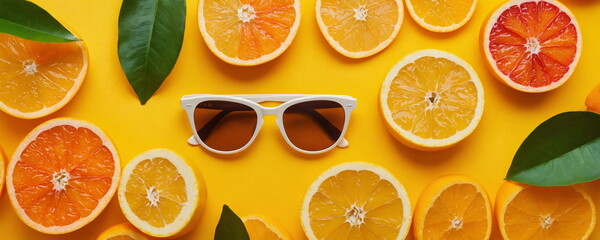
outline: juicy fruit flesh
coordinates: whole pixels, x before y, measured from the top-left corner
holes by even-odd
[[[498,18],[491,30],[489,48],[496,65],[503,74],[519,85],[531,87],[540,87],[547,86],[562,79],[565,74],[569,71],[577,53],[578,33],[572,19],[555,5],[545,1],[533,2],[534,1],[512,6],[503,12]]]
[[[424,226],[423,239],[429,240],[438,239],[465,239],[468,235],[468,239],[484,239],[486,235],[488,227],[488,220],[486,204],[484,197],[472,184],[456,184],[445,189],[435,201],[432,206],[428,211],[426,216]]]
[[[82,70],[84,63],[84,57],[80,46],[76,42],[64,43],[43,43],[26,40],[5,34],[0,34],[0,87],[0,101],[9,107],[26,113],[39,111],[46,107],[52,106],[62,100],[75,84],[74,82]]]
[[[117,236],[106,239],[109,240],[137,240],[129,236],[125,235],[120,235],[122,236]]]
[[[388,105],[395,123],[403,129],[425,139],[440,139],[447,138],[468,127],[474,117],[478,99],[477,94],[477,89],[468,72],[465,68],[445,58],[438,58],[427,56],[418,59],[413,63],[408,64],[401,69],[393,80],[387,97]]]
[[[389,39],[392,35],[399,18],[398,3],[394,0],[341,1],[333,0],[321,0],[321,17],[324,24],[327,28],[329,35],[345,49],[352,52],[368,51],[377,47],[383,42]]]
[[[467,18],[473,4],[473,0],[411,0],[412,7],[417,16],[423,19],[425,23],[435,26],[444,27],[448,27],[454,24],[458,24]]]
[[[505,229],[509,238],[517,240],[522,239],[582,239],[585,234],[588,230],[592,221],[592,207],[584,196],[571,187],[554,187],[550,188],[534,187],[530,187],[525,189],[517,194],[513,200],[508,205],[504,215]]]
[[[57,226],[65,226],[89,215],[97,206],[100,199],[105,196],[112,183],[112,178],[115,170],[113,154],[103,143],[100,137],[87,128],[64,125],[51,128],[43,132],[23,150],[13,172],[13,183],[17,200],[19,205],[30,219],[46,227]]]
[[[125,197],[134,214],[152,226],[157,227],[163,227],[173,222],[179,215],[184,205],[187,201],[186,183],[174,164],[166,159],[158,157],[151,159],[146,159],[137,164],[130,177],[126,185]]]
[[[244,221],[244,225],[245,225],[248,231],[250,238],[250,239],[265,240],[283,240],[282,238],[277,235],[277,234],[267,227],[264,222],[257,219],[249,219]]]
[[[351,239],[347,236],[361,237],[365,239],[395,239],[398,235],[404,218],[403,203],[399,197],[396,188],[389,182],[373,172],[365,170],[358,171],[352,170],[345,170],[323,181],[319,187],[318,191],[312,198],[309,205],[310,226],[318,239]]]
[[[208,33],[215,41],[216,47],[224,54],[229,57],[245,60],[256,59],[260,57],[271,53],[280,48],[283,42],[287,39],[291,29],[294,24],[297,12],[294,8],[294,0],[281,0],[277,1],[263,0],[205,0],[204,13],[206,29]]]

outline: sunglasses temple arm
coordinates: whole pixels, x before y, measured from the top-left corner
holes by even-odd
[[[342,141],[336,146],[340,148],[345,148],[349,146],[349,142],[344,138],[342,138]]]

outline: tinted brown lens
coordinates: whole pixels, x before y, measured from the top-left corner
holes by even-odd
[[[257,114],[253,109],[245,105],[233,102],[223,101],[206,101],[198,104],[194,112],[195,128],[201,140],[208,146],[214,149],[222,151],[231,151],[239,149],[248,143],[251,139],[255,131],[257,123]]]
[[[325,149],[331,146],[340,138],[343,128],[345,120],[345,112],[343,108],[339,103],[331,101],[310,101],[293,105],[286,109],[283,115],[283,123],[286,134],[290,141],[298,148],[309,151],[317,151]]]

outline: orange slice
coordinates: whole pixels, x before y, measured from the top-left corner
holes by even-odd
[[[61,234],[74,231],[84,226],[96,218],[107,205],[115,192],[120,174],[120,164],[118,155],[112,143],[100,129],[89,123],[72,119],[61,118],[44,122],[27,135],[17,148],[8,165],[6,182],[8,195],[12,205],[20,219],[26,224],[37,231],[50,234]]]
[[[413,232],[416,240],[434,240],[459,239],[486,240],[490,238],[492,227],[492,208],[487,194],[478,182],[468,177],[460,175],[450,175],[448,176],[440,177],[429,184],[422,193],[416,205],[413,222],[414,230]]]
[[[225,62],[236,65],[249,66],[261,64],[272,60],[280,55],[289,47],[297,32],[300,24],[300,0],[280,0],[276,1],[264,0],[249,1],[245,0],[200,0],[198,9],[199,27],[206,44],[213,53]]]
[[[118,200],[124,215],[134,226],[146,234],[156,237],[179,237],[195,228],[202,215],[206,201],[206,187],[201,174],[194,164],[189,162],[172,151],[164,149],[153,149],[140,154],[124,166],[122,178],[119,183]]]
[[[406,0],[407,8],[411,16],[419,25],[428,30],[435,32],[451,32],[463,26],[472,17],[478,0],[447,0],[443,1],[429,0]]]
[[[475,71],[467,62],[452,54],[442,51],[429,49],[415,52],[405,57],[393,67],[382,84],[380,95],[380,110],[387,124],[388,129],[399,141],[412,148],[428,151],[432,151],[444,149],[454,145],[465,138],[473,132],[482,117],[484,105],[484,93],[482,85]]]
[[[586,106],[588,111],[597,112],[595,113],[600,113],[600,84],[599,84],[590,92],[586,98],[585,103]]]
[[[46,116],[58,110],[68,103],[79,89],[87,72],[88,64],[88,55],[87,50],[83,42],[53,43],[44,43],[27,40],[6,34],[0,33],[0,110],[19,118],[31,119]]]
[[[0,149],[0,198],[2,195],[4,185],[5,177],[5,169],[6,163],[4,155],[4,152],[1,146]]]
[[[264,216],[249,216],[242,219],[250,237],[250,240],[291,240],[292,238],[288,231],[278,222],[268,217]]]
[[[111,227],[101,233],[97,240],[147,240],[151,239],[151,238],[142,233],[134,227],[128,222],[118,224]]]
[[[386,48],[396,37],[402,24],[403,14],[403,7],[402,0],[366,0],[362,1],[340,0],[316,0],[316,12],[317,22],[320,29],[325,38],[333,48],[343,55],[352,58],[364,58],[375,54]]]
[[[301,213],[301,220],[302,226],[309,240],[324,239],[333,239],[340,240],[351,239],[355,240],[368,239],[388,239],[401,240],[407,236],[411,221],[411,205],[404,187],[400,183],[392,174],[383,168],[362,162],[350,162],[341,164],[331,168],[320,175],[309,188],[304,198]]]
[[[596,212],[594,203],[590,196],[581,189],[573,186],[557,187],[538,187],[507,181],[502,184],[497,194],[495,210],[500,231],[504,239],[509,240],[541,239],[550,240],[579,240],[589,239],[590,235],[594,228],[596,220]]]
[[[581,54],[582,42],[582,35],[578,24],[574,16],[566,6],[555,0],[511,0],[501,6],[489,16],[488,20],[484,24],[482,32],[482,39],[483,51],[489,67],[496,77],[500,81],[517,90],[525,92],[542,92],[549,91],[558,87],[565,83],[573,73]]]

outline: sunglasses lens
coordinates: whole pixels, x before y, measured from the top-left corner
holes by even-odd
[[[241,148],[249,142],[254,134],[257,126],[257,114],[251,107],[238,103],[226,101],[206,101],[198,104],[195,109],[194,114],[194,119],[196,131],[203,142],[211,148],[221,151],[233,151]]]
[[[333,145],[341,136],[345,121],[345,110],[338,102],[324,100],[318,101],[309,101],[293,105],[287,108],[283,114],[283,123],[286,135],[291,142],[298,148],[308,151],[317,151],[325,149]]]

